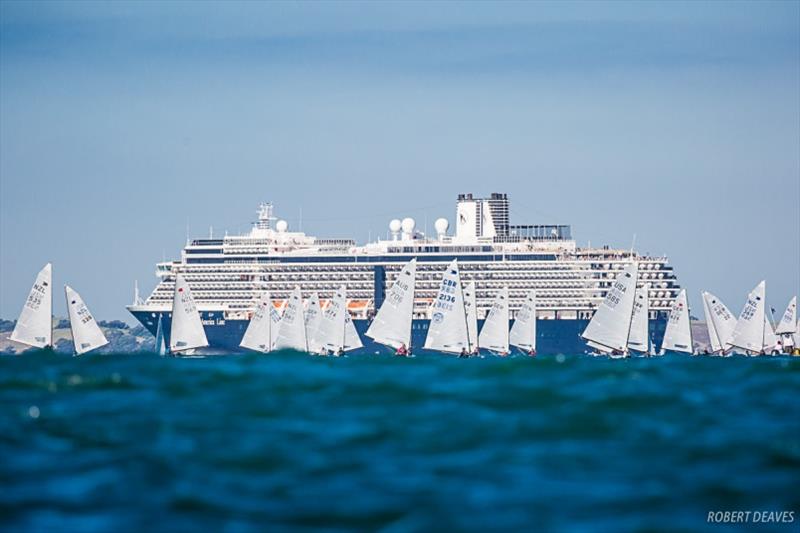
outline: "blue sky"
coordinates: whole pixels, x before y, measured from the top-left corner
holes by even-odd
[[[748,291],[761,279],[767,279],[768,301],[781,311],[800,283],[800,2],[358,3],[157,3],[1,2],[0,7],[0,317],[15,318],[38,268],[52,260],[57,284],[71,283],[100,318],[125,318],[135,278],[146,294],[155,284],[154,262],[178,256],[188,228],[192,236],[245,230],[259,201],[274,201],[278,214],[297,227],[319,236],[376,237],[394,216],[415,216],[421,225],[443,215],[452,220],[456,193],[509,192],[517,223],[570,223],[579,244],[630,246],[634,233],[639,251],[668,255],[700,316],[699,291],[715,291],[737,314]],[[63,298],[56,298],[56,314],[64,314]]]

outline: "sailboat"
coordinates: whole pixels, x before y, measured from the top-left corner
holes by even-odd
[[[264,353],[269,352],[273,343],[273,338],[277,329],[276,325],[280,322],[281,316],[275,308],[272,302],[271,296],[268,291],[264,291],[261,295],[257,304],[253,315],[250,321],[240,344],[241,347],[252,350]]]
[[[636,289],[629,336],[627,345],[629,350],[639,352],[643,354],[648,354],[650,350],[649,335],[649,299],[648,295],[650,286],[647,284],[642,287]]]
[[[52,338],[52,265],[48,262],[38,274],[20,314],[16,325],[9,339],[35,348],[44,348],[53,345]]]
[[[345,325],[345,342],[343,350],[346,352],[357,349],[362,348],[363,344],[352,319],[345,303],[344,305]]]
[[[65,292],[75,355],[80,355],[101,347],[107,345],[108,341],[86,305],[79,294],[69,286],[65,286]]]
[[[321,349],[321,343],[317,342],[315,338],[315,334],[322,318],[322,311],[320,305],[318,292],[312,292],[309,298],[306,302],[306,307],[304,316],[305,326],[307,336],[308,350],[312,353],[319,353]]]
[[[764,354],[775,354],[779,353],[778,345],[779,343],[779,339],[775,332],[771,321],[767,317],[767,312],[765,308],[764,329],[764,338],[762,350]],[[771,311],[769,313],[771,317]]]
[[[796,309],[797,305],[797,297],[795,296],[790,301],[774,333],[781,336],[782,344],[785,348],[793,346],[797,348],[797,344],[794,342],[793,335],[796,331],[797,315]]]
[[[381,344],[398,349],[402,347],[410,348],[415,286],[416,258],[404,266],[388,293],[385,300],[378,311],[374,319],[367,330],[366,335]]]
[[[730,355],[726,350],[726,346],[736,326],[736,318],[719,298],[712,294],[704,291],[701,296],[703,301],[705,318],[709,334],[709,338],[713,353],[725,356]]]
[[[297,285],[291,294],[285,307],[282,318],[278,324],[277,331],[272,348],[273,350],[286,349],[308,352],[308,346],[303,309],[302,293],[299,285]]]
[[[163,323],[163,316],[161,313],[158,320],[156,333],[155,340],[155,351],[158,355],[163,356],[167,354],[167,348],[165,338]]]
[[[445,270],[437,296],[431,307],[431,319],[424,346],[425,349],[449,353],[457,353],[468,352],[470,347],[466,313],[457,262],[458,261],[454,259]]]
[[[693,343],[690,318],[686,290],[682,289],[679,293],[674,302],[670,311],[661,348],[662,355],[668,351],[688,353],[693,355]]]
[[[792,351],[792,355],[800,355],[800,321],[798,321],[796,327],[795,331],[792,335],[793,345],[794,343],[794,348]]]
[[[193,298],[188,284],[182,274],[178,274],[176,278],[172,309],[172,319],[170,337],[170,352],[177,355],[182,352],[186,355],[191,355],[195,349],[208,346],[207,340],[200,315]]]
[[[477,315],[476,292],[475,281],[470,281],[463,289],[464,302],[467,325],[469,344],[468,351],[472,354],[477,354],[478,348],[478,328]]]
[[[319,353],[334,353],[345,352],[363,347],[362,343],[347,309],[346,302],[346,286],[342,285],[336,292],[323,312],[317,328],[313,335]]]
[[[501,355],[507,355],[509,352],[509,318],[508,287],[504,287],[498,293],[486,318],[479,334],[478,343],[479,347],[483,348]]]
[[[765,281],[761,281],[749,294],[747,300],[739,317],[731,337],[726,344],[726,350],[738,348],[744,350],[746,355],[759,355],[763,350],[765,327]]]
[[[600,353],[618,357],[626,355],[632,319],[638,273],[638,263],[632,261],[616,278],[613,285],[606,295],[604,301],[600,304],[586,328],[581,336],[589,346],[595,349]]]
[[[521,307],[517,312],[515,316],[515,320],[509,334],[509,344],[519,348],[529,355],[535,355],[536,351],[536,295],[535,290],[528,291],[528,293]]]

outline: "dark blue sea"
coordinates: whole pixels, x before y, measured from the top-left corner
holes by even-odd
[[[0,529],[11,531],[443,531],[719,531],[738,527],[797,532],[800,518],[800,360],[787,357],[723,358],[673,356],[619,361],[580,356],[462,360],[446,357],[355,356],[341,359],[321,358],[292,353],[179,360],[152,355],[66,356],[48,354],[0,357]],[[709,511],[793,511],[794,524],[707,524]]]

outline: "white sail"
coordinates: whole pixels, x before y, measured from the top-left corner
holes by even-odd
[[[402,270],[386,296],[386,298],[368,329],[366,335],[373,338],[376,342],[396,348],[403,345],[410,346],[414,299],[416,267],[416,259],[412,259]]]
[[[775,331],[776,334],[783,335],[790,335],[795,332],[797,319],[796,307],[797,297],[795,296],[790,301]]]
[[[709,305],[709,300],[708,293],[703,292],[701,296],[703,305],[704,315],[712,353],[720,353],[723,349],[723,345],[719,340],[719,336],[715,327],[714,322]]]
[[[322,347],[322,343],[315,338],[322,319],[322,312],[319,301],[319,297],[317,292],[312,292],[309,298],[306,302],[306,307],[304,316],[306,333],[307,335],[308,350],[313,353],[319,352]]]
[[[34,347],[43,348],[47,346],[52,346],[52,266],[48,262],[38,274],[20,314],[16,325],[9,339],[13,341]]]
[[[728,344],[736,325],[736,318],[719,298],[712,294],[704,291],[702,294],[704,302],[707,305],[711,323],[716,337],[716,342],[712,341],[712,347],[714,347],[714,351],[725,351],[731,347]],[[717,343],[721,348],[716,348]]]
[[[498,293],[486,318],[483,326],[479,334],[478,345],[482,348],[502,354],[507,354],[509,350],[509,317],[508,288],[504,287]]]
[[[645,285],[641,288],[636,288],[628,344],[629,349],[644,353],[648,353],[649,349],[649,300],[648,295],[649,289],[649,285]]]
[[[155,352],[159,355],[164,356],[167,352],[164,330],[163,325],[163,314],[159,314],[155,339]]]
[[[454,259],[445,270],[437,296],[431,307],[431,319],[424,346],[426,349],[452,353],[459,353],[465,350],[469,350],[469,340],[463,294],[458,269],[457,260]]]
[[[342,285],[336,292],[323,312],[317,328],[314,334],[317,352],[333,352],[338,353],[340,349],[347,351],[359,348],[363,345],[348,312],[346,304],[346,286]]]
[[[693,345],[691,329],[691,325],[686,290],[682,289],[673,303],[668,319],[662,344],[662,351],[673,351],[689,353],[693,353]]]
[[[521,307],[516,314],[514,323],[509,334],[509,344],[518,347],[527,352],[536,351],[536,295],[535,290],[531,290],[527,295]]]
[[[313,333],[314,341],[310,346],[311,351],[316,353],[329,351],[336,352],[346,344],[346,320],[347,316],[346,303],[346,286],[341,286],[336,292],[323,312],[317,328]]]
[[[363,344],[348,311],[345,305],[345,342],[344,351],[354,350],[363,347]]]
[[[478,347],[478,328],[477,315],[476,292],[476,287],[474,281],[470,281],[463,289],[465,312],[466,316],[469,342],[469,346],[468,351],[472,352]]]
[[[269,352],[273,342],[274,335],[277,329],[276,326],[280,320],[280,315],[273,305],[271,298],[270,293],[265,291],[260,298],[240,344],[241,347],[256,351],[265,352]]]
[[[75,353],[79,355],[101,347],[107,345],[108,341],[86,305],[78,293],[68,286],[65,286],[65,291],[70,324]]]
[[[764,336],[763,345],[762,349],[764,353],[770,353],[777,349],[778,342],[779,340],[768,317],[765,311],[764,324]]]
[[[273,350],[286,349],[291,349],[301,351],[308,351],[308,346],[303,309],[302,293],[300,287],[296,286],[289,298],[284,310],[283,315],[278,325],[272,348]]]
[[[207,340],[200,315],[193,298],[188,284],[182,274],[178,274],[176,278],[172,309],[172,316],[170,338],[170,351],[173,353],[190,350],[197,348],[208,346]]]
[[[638,272],[638,263],[633,262],[620,272],[611,288],[607,293],[604,301],[600,304],[586,328],[581,336],[591,346],[603,352],[609,353],[615,351],[626,352],[630,330]]]
[[[792,335],[792,339],[794,347],[798,349],[800,349],[800,321],[798,321],[796,327],[795,331]]]
[[[733,348],[739,348],[749,352],[760,353],[763,348],[765,317],[765,281],[762,281],[750,292],[730,339],[726,344],[726,350]]]

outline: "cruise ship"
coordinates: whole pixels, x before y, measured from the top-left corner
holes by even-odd
[[[421,233],[412,218],[390,220],[386,238],[360,245],[353,240],[318,238],[299,231],[291,231],[286,221],[275,218],[272,203],[260,204],[257,220],[246,235],[188,240],[178,260],[157,263],[156,274],[161,280],[146,300],[137,299],[127,310],[155,336],[160,318],[168,339],[175,275],[182,274],[192,289],[212,352],[240,352],[239,345],[261,292],[268,290],[279,306],[299,284],[305,299],[316,291],[323,307],[341,285],[347,286],[347,307],[364,344],[361,353],[374,353],[388,350],[364,335],[370,322],[402,267],[414,257],[417,263],[412,344],[417,352],[424,344],[430,317],[430,308],[447,264],[457,258],[462,282],[476,282],[479,326],[487,313],[498,290],[509,287],[511,320],[530,289],[537,290],[537,350],[539,354],[584,353],[588,349],[580,336],[617,275],[630,261],[639,261],[639,286],[649,283],[650,323],[651,341],[660,345],[670,307],[681,288],[666,257],[643,256],[630,249],[577,247],[569,225],[511,225],[508,194],[493,193],[486,199],[463,193],[457,196],[454,229],[446,218],[435,220],[435,236]]]

